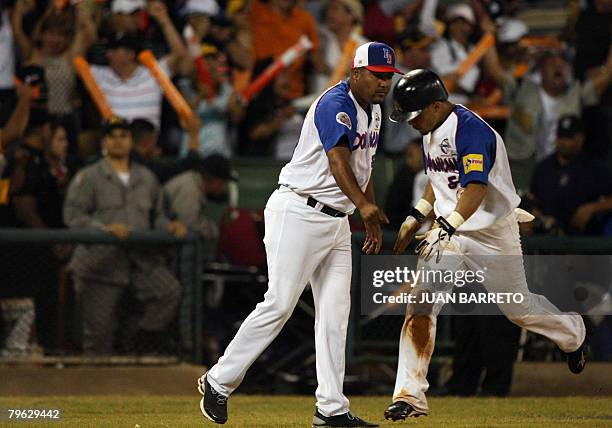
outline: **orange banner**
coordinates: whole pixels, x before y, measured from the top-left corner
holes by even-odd
[[[149,70],[160,86],[167,99],[179,116],[184,119],[189,119],[193,115],[193,111],[182,95],[167,75],[162,69],[153,54],[150,50],[143,50],[138,56],[138,58],[143,65]]]
[[[282,71],[295,62],[299,57],[312,48],[312,42],[304,34],[296,43],[286,50],[278,57],[263,71],[250,84],[241,94],[242,101],[248,103]]]
[[[107,120],[113,117],[113,111],[104,94],[98,85],[90,69],[88,62],[81,56],[77,56],[73,62],[77,73],[83,82],[92,99],[96,105],[103,119]]]
[[[495,39],[494,35],[490,33],[485,33],[481,38],[461,64],[458,67],[456,72],[458,81],[462,77],[475,65],[479,62],[486,53],[495,43]],[[449,92],[451,92],[455,89],[456,81],[449,81],[444,81]]]
[[[520,40],[519,45],[526,48],[546,50],[558,50],[562,48],[562,43],[558,38],[551,36],[526,36]]]

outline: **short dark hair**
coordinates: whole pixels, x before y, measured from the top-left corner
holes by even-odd
[[[138,144],[145,136],[156,133],[157,131],[153,123],[146,119],[142,118],[136,118],[131,122],[130,126],[130,130],[132,134],[133,138],[135,144]]]
[[[212,154],[200,159],[197,164],[197,170],[202,174],[212,178],[216,178],[226,180],[236,181],[237,177],[232,173],[231,166],[229,159],[219,154]]]
[[[64,36],[69,38],[75,36],[75,14],[70,12],[70,8],[57,14],[49,15],[43,18],[40,25],[40,32],[41,34],[48,31],[56,31],[62,33]]]

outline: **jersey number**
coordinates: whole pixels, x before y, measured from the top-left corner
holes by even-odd
[[[457,176],[449,176],[448,179],[448,187],[451,189],[455,189],[458,187],[459,183],[459,177]]]

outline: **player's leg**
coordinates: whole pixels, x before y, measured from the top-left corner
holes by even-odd
[[[437,315],[443,307],[443,303],[431,303],[423,302],[424,294],[448,294],[452,289],[453,283],[441,283],[430,279],[420,282],[412,291],[416,296],[414,304],[408,304],[400,338],[397,375],[393,396],[393,403],[385,412],[385,418],[394,420],[403,419],[407,417],[424,415],[428,414],[428,404],[425,394],[429,386],[426,378],[435,343]],[[443,257],[439,264],[435,263],[433,259],[426,263],[419,260],[416,271],[448,270],[453,271],[461,268],[462,262],[455,252],[451,252]]]
[[[244,321],[223,355],[202,379],[217,393],[221,396],[227,397],[238,387],[250,366],[279,333],[291,314],[299,298],[316,267],[331,249],[332,243],[329,237],[333,230],[330,226],[330,220],[336,219],[309,208],[301,198],[296,199],[289,194],[277,191],[270,197],[265,212],[265,226],[266,234],[264,240],[267,256],[269,283],[264,298]]]
[[[498,305],[503,313],[515,324],[530,331],[543,335],[553,341],[563,352],[570,353],[581,349],[585,338],[586,330],[582,317],[576,313],[563,313],[544,296],[529,292],[524,269],[518,226],[513,216],[509,216],[493,228],[480,232],[476,232],[464,237],[463,244],[470,254],[481,254],[467,257],[467,262],[471,269],[483,269],[487,267],[484,285],[490,293],[521,293],[523,302],[517,303],[513,301]]]
[[[385,418],[394,420],[403,419],[407,417],[424,415],[428,415],[428,405],[425,393],[429,386],[426,378],[429,364],[434,349],[437,317],[433,314],[425,315],[406,314],[400,337],[398,365],[396,380],[393,396],[393,403],[385,412]]]
[[[349,412],[349,401],[343,393],[343,385],[345,369],[345,349],[350,310],[352,265],[351,252],[351,239],[348,219],[338,219],[338,229],[334,239],[334,247],[316,269],[310,281],[315,305],[315,329],[316,363],[318,387],[316,391],[317,403],[312,426],[351,426],[371,427],[378,426],[362,420]]]
[[[499,307],[509,320],[523,328],[546,337],[553,341],[563,352],[570,353],[579,349],[585,340],[586,330],[582,317],[576,313],[563,313],[544,296],[529,292],[523,268],[522,260],[518,260],[515,256],[506,259],[504,265],[496,271],[489,269],[485,285],[488,291],[498,293],[522,293],[522,303],[513,302],[500,304]]]
[[[323,415],[330,416],[346,413],[349,409],[349,402],[343,393],[343,382],[345,370],[345,348],[350,308],[350,292],[352,269],[350,232],[347,219],[338,220],[341,236],[339,244],[335,246],[317,268],[310,281],[312,289],[315,308],[315,333],[316,363],[318,386],[316,391],[317,407]]]

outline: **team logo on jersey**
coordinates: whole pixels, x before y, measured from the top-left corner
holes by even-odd
[[[369,133],[365,132],[362,134],[357,133],[354,141],[352,146],[352,150],[371,148],[377,147],[379,138],[379,132],[375,131],[370,131]]]
[[[467,174],[471,172],[484,172],[484,163],[482,154],[469,154],[463,157],[463,161],[464,173]]]
[[[443,154],[448,154],[450,150],[450,144],[448,139],[445,139],[441,142],[440,147],[440,148]]]
[[[350,131],[352,128],[352,124],[351,120],[349,116],[346,112],[338,112],[336,116],[336,121],[340,124],[347,127]]]
[[[442,172],[451,173],[453,172],[458,173],[457,159],[453,157],[432,157],[428,153],[425,162],[427,170],[435,172]]]

